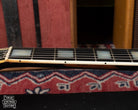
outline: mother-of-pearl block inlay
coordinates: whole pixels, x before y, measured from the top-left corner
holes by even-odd
[[[31,56],[31,54],[32,50],[30,49],[13,49],[12,54],[11,52],[11,57],[17,57],[20,56],[18,57],[23,56]]]
[[[131,52],[133,59],[134,59],[138,60],[138,51],[131,51]]]
[[[110,51],[98,50],[96,51],[97,55],[97,58],[100,59],[111,59],[111,56]]]
[[[57,52],[57,57],[60,58],[74,58],[73,50],[60,50],[60,48]]]

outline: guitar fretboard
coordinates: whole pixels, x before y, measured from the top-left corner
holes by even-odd
[[[138,62],[138,49],[97,49],[91,48],[93,49],[83,48],[72,48],[68,49],[56,48],[23,48],[25,49],[19,48],[13,48],[9,57],[9,59],[23,59],[40,60],[51,60],[58,61],[56,60],[73,61],[90,61],[88,62],[94,61],[99,62],[103,61],[110,62]]]

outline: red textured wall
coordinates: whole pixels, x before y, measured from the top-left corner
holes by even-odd
[[[39,8],[40,23],[41,35],[42,47],[58,48],[62,48],[62,47],[66,48],[70,48],[71,46],[71,27],[70,10],[70,0],[38,0]]]
[[[19,17],[20,23],[21,32],[22,40],[23,47],[36,47],[37,43],[36,42],[36,38],[35,23],[34,17],[33,4],[33,0],[17,0],[18,4]]]
[[[4,17],[3,12],[1,0],[0,1],[0,48],[7,47],[8,47],[7,36],[6,30]]]

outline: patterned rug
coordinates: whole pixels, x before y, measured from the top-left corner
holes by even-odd
[[[76,69],[74,70],[68,69],[64,70],[47,70],[41,71],[11,72],[1,72],[0,75],[0,94],[55,94],[74,93],[80,93],[99,92],[110,92],[115,91],[113,92],[120,91],[137,91],[138,89],[138,71],[130,71],[124,70],[126,71],[107,70],[87,69]]]

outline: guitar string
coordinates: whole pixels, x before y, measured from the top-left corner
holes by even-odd
[[[42,52],[36,52],[33,54],[40,55],[45,55],[49,54],[47,55],[51,54],[49,55],[54,54],[54,52],[44,52],[46,53]],[[91,53],[86,52],[88,53],[84,52],[85,53],[80,52],[76,52],[76,54],[79,55],[92,54],[92,55],[95,54],[91,52]],[[71,54],[69,53],[73,54],[72,53],[74,54],[75,52],[64,52],[63,50],[63,53],[55,53],[57,54]],[[130,54],[126,53],[117,54],[113,52],[113,55],[128,55]],[[110,53],[110,55],[111,55],[111,54]]]
[[[99,56],[97,54],[96,56],[92,55],[83,55],[79,54],[81,55],[76,55],[77,58],[86,58],[84,57],[95,58],[93,57],[99,58]],[[49,57],[53,58],[55,56],[53,55],[35,55],[34,53],[33,58],[41,58],[39,57],[48,58],[46,57],[51,58]],[[112,57],[110,58],[115,57],[115,59],[120,58],[129,58],[130,60],[129,55],[125,56],[114,56],[116,55],[112,56],[112,55],[108,58]],[[58,56],[57,54],[56,58],[59,57],[64,57],[64,56],[65,55],[65,58],[66,57],[70,57],[73,58],[70,56],[66,56],[67,55],[69,54],[64,54],[61,55],[63,56]],[[12,56],[15,57],[33,57],[31,56]],[[138,57],[133,58],[136,59],[138,58]],[[103,58],[104,58],[104,57],[103,56]]]
[[[77,57],[99,57],[101,55],[86,55],[80,54],[76,54]],[[42,54],[44,55],[40,54],[42,55],[38,54],[34,54],[33,56],[38,57],[36,56],[40,57],[38,56],[42,57],[40,56],[47,56],[45,57],[49,56],[52,56],[53,58],[54,54]],[[113,55],[109,54],[109,56],[114,57],[112,56],[117,57],[125,57],[123,58],[128,57],[130,56],[128,55],[123,55],[125,56],[121,55]],[[61,56],[65,56],[63,55],[67,56],[71,56],[71,55],[67,54],[58,55],[57,53],[56,57]],[[28,56],[29,58],[29,55],[26,56]],[[73,56],[75,55],[72,55],[72,57]],[[136,56],[135,58],[137,58]],[[16,55],[15,56],[16,58]],[[18,56],[18,55],[17,54],[17,56]],[[23,54],[23,56],[24,56],[24,55]],[[32,56],[31,54],[30,57],[31,55]]]
[[[66,60],[67,59],[74,59],[75,61],[75,58],[73,57],[58,57],[54,60],[61,59],[65,60],[64,59]],[[33,59],[54,59],[54,57],[33,57]],[[96,59],[103,60],[113,60],[113,58],[98,58]],[[76,59],[83,59],[94,60],[96,58],[79,58],[79,57]],[[19,57],[18,56],[19,59],[22,58],[20,59],[24,58],[29,59],[27,58],[31,59],[31,57],[23,57],[25,56],[21,57],[23,56]],[[115,60],[129,60],[131,59],[127,59],[115,58]],[[17,58],[17,57],[11,57],[13,58]],[[138,60],[138,59],[132,59],[134,60]]]

